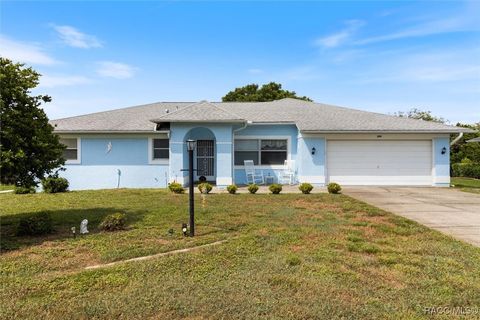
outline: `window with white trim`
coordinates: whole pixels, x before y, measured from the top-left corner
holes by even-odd
[[[153,147],[152,154],[152,159],[154,160],[169,159],[169,139],[152,139],[152,149]]]
[[[287,160],[287,156],[288,152],[287,148],[288,142],[286,139],[237,139],[234,141],[235,159],[235,165],[244,165],[244,160],[253,160],[255,165],[283,165],[285,160]]]
[[[62,138],[61,140],[60,138],[60,143],[66,146],[66,150],[65,148],[63,152],[63,156],[67,161],[70,160],[78,160],[79,156],[78,155],[78,139],[76,138]]]

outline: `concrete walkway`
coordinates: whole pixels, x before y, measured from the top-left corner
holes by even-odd
[[[429,227],[470,243],[480,247],[480,195],[464,192],[450,188],[408,187],[345,187],[343,193],[382,209],[413,220]]]

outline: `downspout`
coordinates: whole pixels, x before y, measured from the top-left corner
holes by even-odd
[[[463,137],[464,133],[462,132],[460,132],[458,136],[450,143],[450,146],[453,146],[455,144]]]
[[[234,182],[235,178],[235,161],[234,156],[235,158],[234,145],[234,141],[235,133],[240,131],[246,129],[247,126],[253,122],[251,121],[248,121],[244,122],[243,126],[232,131],[232,182],[234,185],[235,181]]]

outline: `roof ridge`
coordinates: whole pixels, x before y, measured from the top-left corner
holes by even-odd
[[[205,100],[204,102],[205,102],[214,107],[224,112],[233,116],[237,117],[237,119],[240,119],[245,120],[245,119],[236,114],[225,109],[221,107],[209,102]]]

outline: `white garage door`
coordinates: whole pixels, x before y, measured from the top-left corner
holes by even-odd
[[[432,185],[432,143],[430,140],[420,141],[400,141],[350,140],[348,141],[327,141],[327,173],[329,182],[337,182],[344,185]]]

